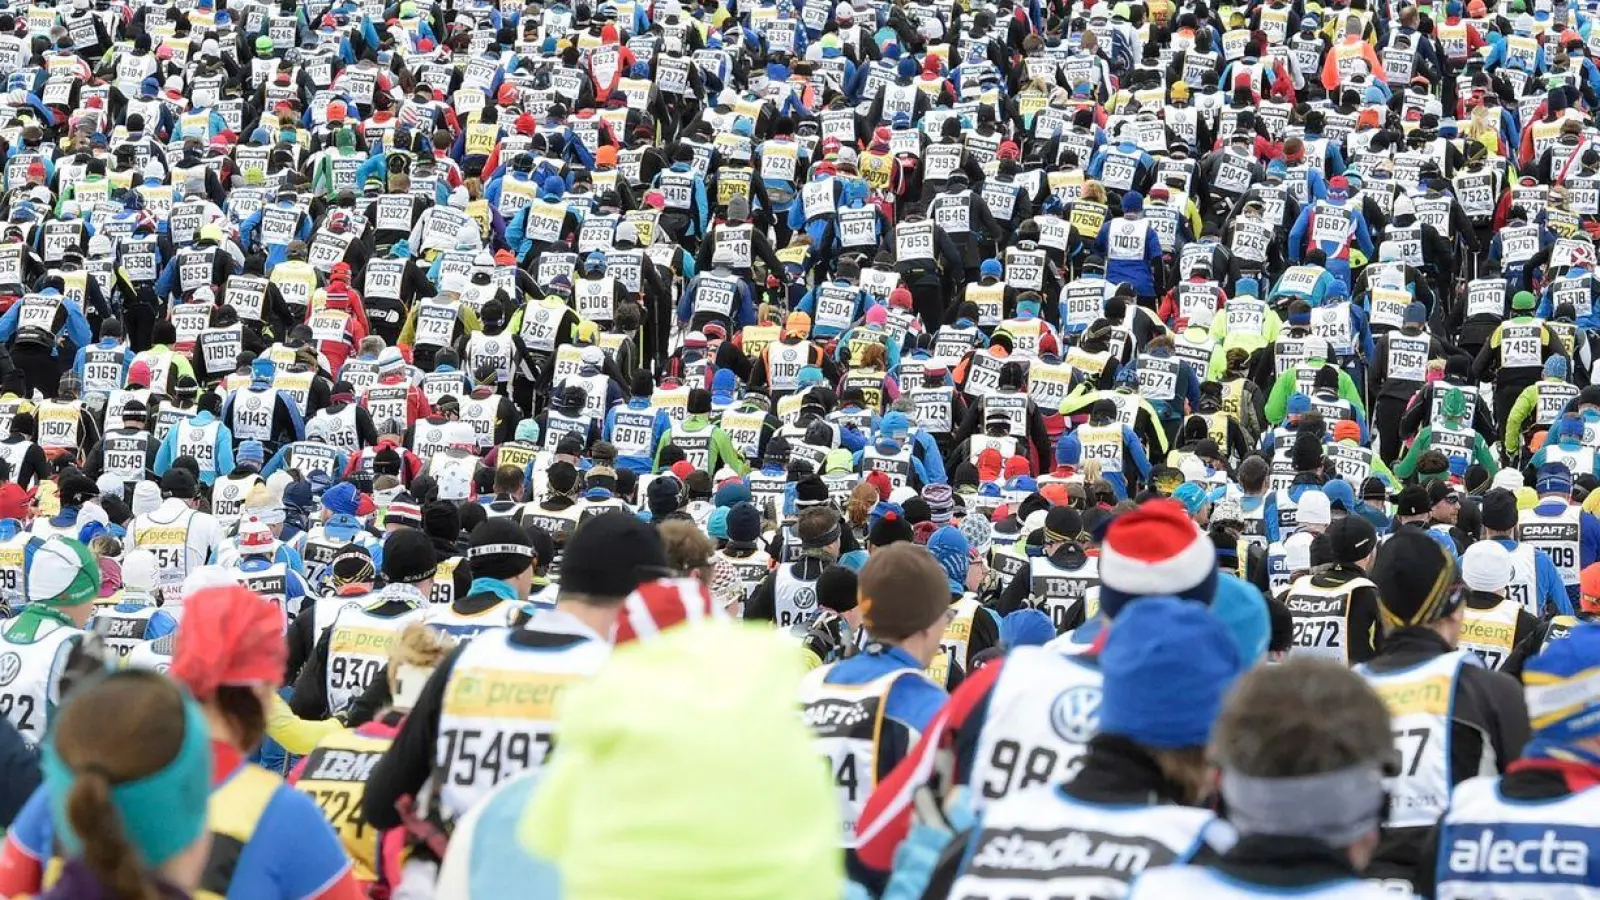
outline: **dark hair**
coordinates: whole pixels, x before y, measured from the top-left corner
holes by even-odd
[[[230,685],[219,686],[212,702],[234,731],[238,748],[248,754],[260,746],[265,736],[267,727],[266,710],[258,697],[250,687]]]
[[[128,671],[96,680],[71,696],[56,719],[55,747],[63,762],[77,773],[65,802],[67,819],[83,844],[82,859],[105,889],[107,896],[116,900],[157,900],[161,895],[126,836],[120,816],[110,800],[113,786],[146,777],[169,765],[182,749],[186,724],[182,696],[173,683],[153,672]],[[250,695],[259,713],[261,705]]]
[[[494,492],[511,494],[523,487],[524,477],[524,471],[513,465],[501,465],[494,471]]]

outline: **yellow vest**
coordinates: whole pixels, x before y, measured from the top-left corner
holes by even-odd
[[[379,831],[365,823],[361,810],[366,780],[373,767],[393,741],[387,738],[363,736],[352,731],[336,732],[326,738],[307,756],[303,773],[295,787],[315,800],[334,829],[354,864],[353,873],[358,881],[368,882],[377,880],[379,861]]]

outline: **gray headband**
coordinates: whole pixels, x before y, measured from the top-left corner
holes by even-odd
[[[1242,834],[1316,838],[1333,847],[1344,847],[1380,826],[1385,804],[1382,767],[1369,763],[1337,771],[1290,778],[1257,778],[1226,767],[1221,772],[1221,793],[1227,809],[1227,818]]]

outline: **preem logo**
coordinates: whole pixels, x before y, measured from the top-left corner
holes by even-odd
[[[1563,839],[1557,830],[1547,827],[1539,836],[1518,840],[1519,835],[1499,837],[1491,829],[1483,829],[1476,840],[1468,838],[1458,839],[1453,843],[1449,858],[1450,871],[1465,874],[1487,874],[1499,876],[1556,876],[1583,879],[1588,875],[1588,846],[1584,841]]]

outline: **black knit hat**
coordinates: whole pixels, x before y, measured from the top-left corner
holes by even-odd
[[[854,571],[841,566],[831,566],[823,571],[816,584],[816,590],[819,606],[840,613],[856,608],[858,604],[858,580]]]
[[[1448,617],[1461,603],[1461,578],[1455,555],[1421,528],[1403,525],[1380,548],[1369,576],[1379,590],[1381,618],[1389,628],[1413,625],[1423,625]]]
[[[422,507],[421,517],[423,529],[428,536],[435,540],[453,544],[459,539],[461,529],[459,508],[452,502],[435,500]]]
[[[404,527],[391,532],[384,542],[382,569],[386,582],[414,584],[435,576],[437,568],[437,555],[433,543],[427,535],[415,528]]]
[[[900,541],[910,542],[914,540],[912,525],[901,513],[891,510],[879,517],[870,529],[867,540],[871,547],[882,547]]]
[[[567,543],[561,565],[561,591],[601,597],[625,597],[644,581],[665,576],[668,564],[665,548],[656,529],[628,512],[610,512],[584,522]]]

